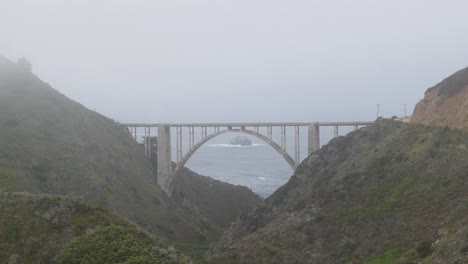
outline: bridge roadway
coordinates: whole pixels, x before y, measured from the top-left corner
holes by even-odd
[[[241,126],[248,127],[278,127],[285,126],[289,127],[296,126],[302,126],[300,127],[308,126],[312,124],[322,126],[366,126],[375,122],[371,121],[364,121],[362,122],[312,122],[314,123],[306,122],[261,122],[239,123],[121,123],[121,125],[128,127],[166,127],[164,126],[173,127],[243,127]]]
[[[171,189],[172,178],[186,163],[195,152],[204,144],[213,138],[222,134],[232,132],[238,132],[254,136],[268,144],[283,157],[293,170],[300,164],[300,127],[307,127],[308,131],[308,155],[316,151],[320,148],[320,127],[334,127],[334,137],[339,136],[339,127],[353,127],[356,131],[359,127],[373,124],[372,120],[362,122],[262,122],[240,123],[121,123],[121,125],[127,127],[136,141],[139,128],[144,130],[144,138],[145,155],[150,158],[152,151],[151,132],[151,128],[157,128],[157,162],[158,166],[157,175],[157,182],[166,193],[171,194]],[[286,150],[286,134],[287,128],[294,128],[294,135],[295,151],[294,159],[290,156]],[[171,135],[171,128],[174,128],[176,133],[176,168],[173,170],[172,162]],[[188,151],[184,155],[182,146],[183,140],[184,130],[188,130]],[[273,136],[274,127],[280,128],[281,139],[279,144],[274,141]],[[195,143],[195,129],[200,128],[200,140]]]

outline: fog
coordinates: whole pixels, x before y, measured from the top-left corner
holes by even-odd
[[[468,38],[467,1],[391,1],[231,0],[174,0],[166,1],[140,0],[134,1],[92,0],[0,0],[0,54],[14,60],[24,55],[32,64],[34,73],[66,95],[90,108],[121,122],[210,122],[271,121],[327,121],[372,120],[376,118],[376,104],[381,104],[381,114],[385,116],[402,115],[405,103],[410,114],[415,103],[422,98],[424,91],[452,73],[468,65]]]

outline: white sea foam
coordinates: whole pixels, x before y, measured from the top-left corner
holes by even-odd
[[[265,144],[255,144],[244,146],[239,145],[223,144],[208,144],[205,146],[210,147],[219,147],[236,148],[245,148],[254,147],[265,146]]]

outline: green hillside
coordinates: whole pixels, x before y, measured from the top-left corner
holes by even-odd
[[[388,120],[380,120],[375,124],[343,137],[338,137],[303,162],[288,183],[279,189],[252,213],[243,215],[237,223],[229,229],[212,253],[212,263],[365,263],[369,264],[398,263],[468,263],[468,132],[431,127]]]
[[[130,219],[153,233],[170,239],[174,241],[207,244],[209,240],[205,237],[203,228],[180,216],[172,207],[158,186],[150,164],[144,157],[142,147],[134,142],[126,129],[113,121],[80,105],[64,96],[39,79],[28,70],[4,58],[0,58],[0,187],[7,190],[38,194],[42,193],[64,195],[70,194],[80,197],[87,202],[99,205],[119,215]]]

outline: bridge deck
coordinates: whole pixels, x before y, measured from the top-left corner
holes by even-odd
[[[294,126],[308,126],[311,124],[315,124],[321,126],[362,126],[371,125],[374,121],[359,121],[357,122],[283,122],[272,122],[270,123],[266,122],[244,123],[121,123],[121,125],[129,127],[244,127],[271,127]]]

